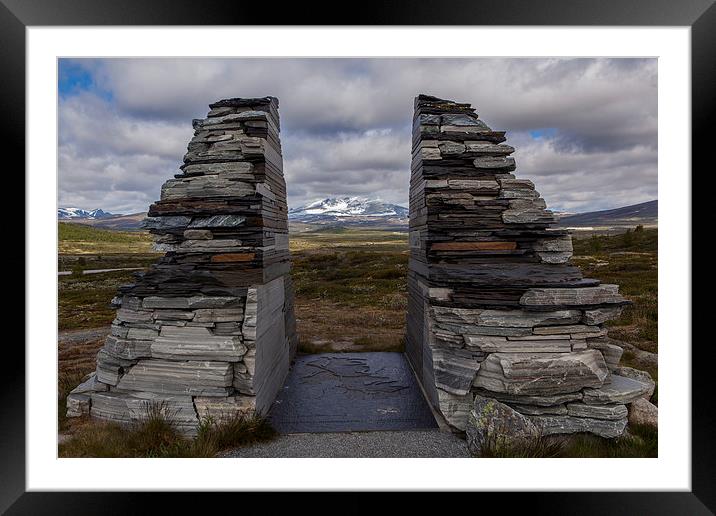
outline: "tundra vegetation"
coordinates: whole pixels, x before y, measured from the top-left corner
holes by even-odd
[[[146,267],[161,255],[152,252],[147,232],[106,230],[70,223],[59,223],[58,270],[75,273],[58,277],[59,329],[63,335],[75,335],[79,338],[61,338],[59,345],[59,430],[64,437],[60,449],[60,456],[134,457],[213,456],[228,447],[266,440],[274,436],[269,426],[260,418],[239,418],[224,425],[204,422],[198,437],[188,441],[174,431],[170,422],[151,406],[145,422],[129,428],[77,418],[65,419],[65,397],[95,367],[94,358],[102,343],[115,313],[109,303],[119,285],[132,282],[133,270],[83,275],[83,270]],[[295,310],[300,353],[375,351],[404,351],[408,249],[407,232],[353,228],[325,227],[291,234],[292,275],[295,292]],[[633,302],[619,318],[609,323],[609,336],[626,343],[622,364],[648,371],[657,381],[658,325],[657,250],[658,230],[637,228],[622,234],[575,236],[573,263],[583,268],[585,276],[620,285],[622,294]],[[632,426],[628,436],[612,440],[581,434],[561,439],[541,439],[523,447],[485,449],[483,456],[553,457],[654,457],[658,450],[656,429]],[[650,401],[658,405],[658,387]]]

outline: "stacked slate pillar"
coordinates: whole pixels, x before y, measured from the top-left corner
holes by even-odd
[[[288,241],[286,193],[279,136],[278,100],[274,97],[225,99],[213,104],[206,118],[192,121],[195,131],[179,173],[162,186],[160,200],[150,206],[145,225],[154,237],[156,248],[167,253],[147,271],[137,275],[135,284],[122,286],[113,302],[118,309],[109,336],[97,356],[96,374],[72,392],[68,399],[68,415],[90,414],[94,418],[123,422],[137,421],[155,406],[166,413],[184,433],[193,434],[201,419],[208,417],[218,422],[239,412],[265,414],[282,385],[296,347]]]
[[[476,396],[494,398],[531,419],[542,434],[586,431],[609,437],[620,435],[626,427],[627,404],[646,394],[651,386],[633,370],[618,367],[622,349],[609,340],[602,323],[618,316],[627,302],[618,292],[618,287],[583,278],[579,269],[569,263],[572,253],[571,236],[564,230],[551,228],[557,222],[529,180],[516,178],[512,147],[505,143],[505,132],[490,129],[469,105],[421,95],[415,99],[410,197],[410,257],[408,289],[407,355],[432,404],[454,428],[464,430]]]

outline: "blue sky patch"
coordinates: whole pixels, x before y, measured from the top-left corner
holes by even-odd
[[[60,59],[58,62],[58,92],[60,97],[63,98],[86,91],[94,93],[101,98],[109,101],[112,97],[111,92],[103,89],[98,86],[91,70],[74,59]]]
[[[558,129],[556,128],[540,128],[529,131],[530,136],[534,139],[538,139],[547,138],[547,139],[552,138],[557,135]]]

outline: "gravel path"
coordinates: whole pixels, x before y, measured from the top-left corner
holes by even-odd
[[[335,433],[286,434],[270,442],[237,449],[221,454],[221,457],[246,458],[388,458],[398,457],[415,458],[438,457],[469,457],[464,440],[448,432],[415,430],[405,431]]]

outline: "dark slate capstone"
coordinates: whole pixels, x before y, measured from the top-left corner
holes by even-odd
[[[278,101],[277,97],[267,96],[266,97],[254,98],[233,98],[223,99],[209,105],[210,108],[227,107],[242,107],[271,104],[273,102],[278,108]]]

